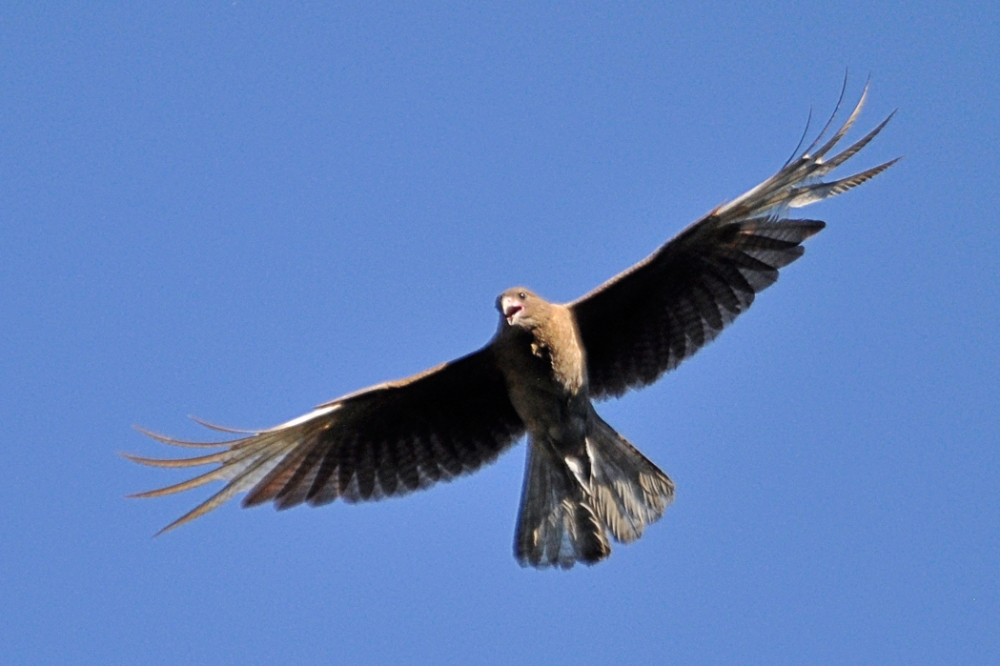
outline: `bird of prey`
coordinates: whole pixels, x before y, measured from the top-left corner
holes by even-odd
[[[300,417],[264,431],[241,432],[239,438],[217,443],[187,442],[142,431],[163,443],[187,447],[223,447],[219,452],[182,459],[155,459],[126,455],[135,462],[168,469],[218,465],[193,479],[133,497],[157,497],[192,489],[214,481],[226,482],[220,491],[161,531],[166,531],[200,517],[244,491],[246,507],[272,502],[279,510],[305,503],[316,506],[342,499],[350,503],[403,495],[481,468],[527,435],[527,460],[513,554],[522,566],[571,568],[577,561],[592,565],[610,555],[610,540],[631,543],[664,514],[674,495],[673,481],[598,415],[592,403],[650,384],[699,350],[752,304],[756,294],[777,281],[779,269],[803,256],[802,242],[825,227],[824,221],[788,218],[788,212],[849,190],[889,168],[896,160],[832,181],[821,179],[863,149],[885,126],[891,115],[851,146],[830,155],[861,113],[868,86],[853,111],[828,141],[820,145],[837,112],[813,143],[767,180],[696,221],[643,260],[577,300],[564,304],[550,303],[523,286],[506,290],[496,299],[499,325],[491,341],[478,351],[405,379],[383,383],[337,398]]]

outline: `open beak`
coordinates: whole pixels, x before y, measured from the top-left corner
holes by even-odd
[[[503,314],[509,325],[513,323],[514,316],[524,308],[521,304],[506,302],[503,305]]]

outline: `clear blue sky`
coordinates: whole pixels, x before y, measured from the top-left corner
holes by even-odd
[[[0,320],[0,661],[4,664],[749,664],[1000,664],[1000,462],[998,417],[1000,16],[992,3],[586,3],[546,8],[508,3],[239,3],[5,3],[0,10]],[[208,492],[141,502],[123,496],[183,478],[127,463],[115,452],[170,453],[131,429],[133,423],[181,437],[205,437],[186,414],[237,427],[270,427],[344,392],[418,371],[480,347],[495,330],[494,297],[518,282],[553,300],[570,300],[643,257],[693,219],[772,174],[793,150],[811,106],[821,118],[833,108],[847,67],[852,102],[871,73],[872,94],[859,131],[898,108],[898,116],[856,162],[865,167],[904,154],[901,164],[852,193],[807,210],[830,224],[774,287],[712,345],[650,389],[598,406],[604,416],[676,480],[677,501],[644,537],[594,568],[541,572],[520,569],[510,553],[524,458],[523,444],[480,473],[404,499],[283,512],[230,506],[158,539],[151,536]]]

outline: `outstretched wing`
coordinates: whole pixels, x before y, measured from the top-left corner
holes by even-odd
[[[240,492],[249,491],[243,503],[246,507],[273,501],[279,509],[306,503],[319,506],[339,498],[352,502],[405,494],[474,470],[490,462],[521,437],[525,428],[510,402],[503,378],[488,346],[472,354],[406,379],[382,384],[328,402],[305,415],[277,427],[234,440],[214,444],[187,442],[148,433],[151,437],[168,444],[193,447],[226,447],[222,452],[192,458],[168,460],[144,458],[125,454],[129,460],[157,467],[184,468],[217,463],[219,467],[177,485],[134,495],[138,497],[157,497],[195,488],[212,481],[227,481],[225,488],[160,532],[170,530],[215,509]]]
[[[779,269],[800,257],[805,250],[799,244],[825,227],[822,221],[786,219],[787,209],[801,207],[849,190],[889,168],[897,159],[829,183],[819,179],[855,155],[883,129],[891,115],[860,140],[826,160],[826,156],[854,124],[867,98],[867,88],[849,118],[827,143],[811,153],[823,136],[773,176],[730,203],[721,206],[680,233],[646,259],[569,305],[575,316],[586,353],[591,397],[596,398],[620,395],[630,389],[648,385],[701,348],[751,305],[756,293],[775,283]]]

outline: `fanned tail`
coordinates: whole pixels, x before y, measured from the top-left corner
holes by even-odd
[[[647,526],[660,519],[674,497],[674,485],[670,478],[603,420],[591,406],[590,429],[586,441],[591,464],[590,496],[597,514],[616,540],[623,543],[629,543],[639,538]]]
[[[529,441],[525,480],[515,539],[515,555],[521,566],[571,568],[577,561],[592,565],[610,555],[609,533],[618,542],[629,543],[639,538],[647,526],[660,519],[673,498],[675,485],[662,471],[598,416],[591,406],[588,432],[585,441],[589,464],[580,464],[579,459],[564,458],[547,442]]]
[[[579,561],[589,565],[600,561],[610,555],[610,548],[603,523],[596,513],[589,499],[589,492],[567,465],[548,445],[533,440],[528,443],[526,472],[515,538],[515,557],[521,565],[542,568],[558,566],[566,570]]]

